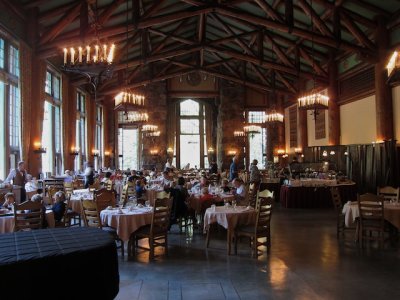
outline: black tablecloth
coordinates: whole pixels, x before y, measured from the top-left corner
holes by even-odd
[[[331,187],[298,187],[282,186],[280,192],[280,201],[282,206],[288,208],[333,208],[333,205],[330,190]],[[357,188],[355,184],[351,185],[337,185],[341,196],[342,203],[346,203],[348,201],[355,201],[357,198]]]
[[[27,231],[0,235],[0,299],[114,299],[119,291],[119,282],[118,259],[115,242],[110,234],[99,229],[83,228],[59,228]]]

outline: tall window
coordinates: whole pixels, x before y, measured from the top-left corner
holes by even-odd
[[[118,130],[118,156],[119,168],[123,170],[128,170],[126,169],[135,170],[139,169],[139,156],[138,158],[139,150],[139,131],[137,128],[121,127]]]
[[[42,145],[47,149],[46,153],[42,154],[42,166],[43,172],[50,172],[53,174],[62,174],[62,137],[61,130],[62,126],[61,121],[61,105],[60,86],[61,84],[59,76],[48,70],[46,74],[45,90],[46,96],[45,100],[43,124],[42,137]]]
[[[78,114],[77,112],[76,127],[76,146],[79,150],[79,154],[75,161],[75,170],[83,170],[83,165],[86,161],[86,151],[87,146],[86,135],[86,111],[85,107],[86,103],[86,99],[85,94],[78,91],[77,94],[77,108]]]
[[[204,105],[190,99],[180,103],[179,110],[179,121],[178,125],[179,139],[179,166],[182,168],[189,164],[192,167],[203,168],[208,166],[206,139],[205,128],[207,125],[205,122],[205,112]]]
[[[17,161],[21,159],[21,104],[19,84],[20,67],[19,56],[19,51],[17,47],[8,40],[0,37],[0,125],[2,129],[0,135],[0,177],[3,178],[7,175],[9,169],[15,168]]]
[[[103,107],[101,106],[97,106],[96,109],[96,120],[95,141],[95,149],[98,153],[98,155],[95,159],[94,162],[94,166],[97,171],[101,166],[102,168],[102,158],[104,153],[103,140]]]
[[[249,158],[250,162],[255,159],[259,161],[258,165],[259,168],[264,168],[266,164],[266,134],[267,136],[266,128],[262,128],[261,133],[259,134],[254,134],[253,136],[249,136]],[[263,111],[248,111],[248,123],[263,123],[265,112]]]

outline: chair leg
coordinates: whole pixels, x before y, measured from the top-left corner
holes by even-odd
[[[206,241],[206,248],[210,247],[209,246],[210,235],[211,225],[210,225],[207,230]]]

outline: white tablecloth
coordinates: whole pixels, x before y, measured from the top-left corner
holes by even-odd
[[[70,202],[70,207],[74,212],[79,213],[81,212],[81,205],[80,201],[82,197],[85,200],[93,200],[94,196],[93,192],[89,192],[88,189],[83,189],[85,190],[75,190],[72,195],[71,193]]]
[[[134,232],[141,227],[145,225],[151,224],[152,212],[152,208],[142,207],[144,208],[135,208],[132,212],[128,209],[122,209],[123,214],[119,213],[118,209],[114,209],[110,210],[106,209],[100,212],[100,216],[102,224],[115,228],[120,239],[125,242],[129,241],[130,235]]]
[[[221,207],[215,207],[215,210],[208,208],[205,213],[204,220],[204,230],[206,231],[211,223],[217,223],[227,229],[231,231],[235,229],[239,225],[247,225],[255,223],[256,215],[256,211],[251,207],[245,207],[239,206],[235,209],[231,206],[227,207],[223,206]]]
[[[14,232],[14,228],[15,224],[14,219],[14,215],[9,215],[5,216],[0,216],[0,234],[3,233],[7,233]],[[48,224],[48,227],[53,228],[55,227],[55,223],[54,214],[52,210],[46,210],[46,220]]]

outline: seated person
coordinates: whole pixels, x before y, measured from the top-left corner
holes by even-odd
[[[48,227],[48,224],[46,218],[46,208],[44,204],[43,198],[40,194],[36,194],[34,195],[33,195],[30,201],[34,202],[38,202],[42,204],[43,208],[42,206],[42,228],[44,228]]]
[[[162,174],[162,179],[161,177],[160,185],[164,188],[170,188],[172,183],[172,182],[170,178],[169,173],[168,171],[164,171]]]
[[[136,182],[136,188],[135,186],[136,193],[136,197],[138,198],[142,198],[143,194],[145,191],[145,189],[143,181],[139,179],[137,179]]]
[[[202,190],[202,188],[207,187],[208,187],[208,181],[206,176],[202,176],[200,179],[200,181],[194,184],[192,188],[192,192],[195,193]]]
[[[214,161],[213,161],[210,166],[209,171],[210,174],[217,174],[218,172],[218,166],[216,162]]]
[[[106,175],[101,179],[101,184],[103,184],[112,179],[111,178],[112,173],[108,171],[104,174]]]
[[[25,188],[26,192],[33,192],[37,191],[38,188],[36,180],[34,180],[32,179],[32,175],[28,174],[27,175],[27,181],[25,185]]]
[[[200,201],[205,202],[203,201],[210,200],[214,199],[213,195],[209,194],[209,190],[208,187],[203,187],[201,190]]]
[[[70,170],[65,170],[65,175],[64,182],[71,183],[69,182],[73,182],[74,179],[73,174]]]
[[[60,191],[59,191],[55,194],[54,198],[54,202],[51,208],[54,214],[54,219],[59,223],[64,215],[64,214],[66,207],[65,200],[65,196],[64,192]]]
[[[175,185],[175,189],[176,189],[180,190],[182,195],[184,196],[185,200],[189,197],[189,194],[187,188],[185,186],[185,178],[181,176],[179,178],[178,176],[178,181],[176,187]]]
[[[5,194],[4,199],[5,200],[4,203],[0,204],[0,208],[6,208],[10,210],[11,210],[13,205],[14,205],[15,201],[15,197],[13,193],[11,192]]]
[[[228,186],[229,182],[227,179],[223,179],[221,182],[221,189],[222,189],[224,193],[229,193],[231,190],[232,189]]]
[[[238,205],[245,205],[244,201],[246,200],[246,190],[245,186],[243,182],[240,178],[235,178],[232,182],[233,185],[236,190],[234,190],[235,200],[236,200]]]

